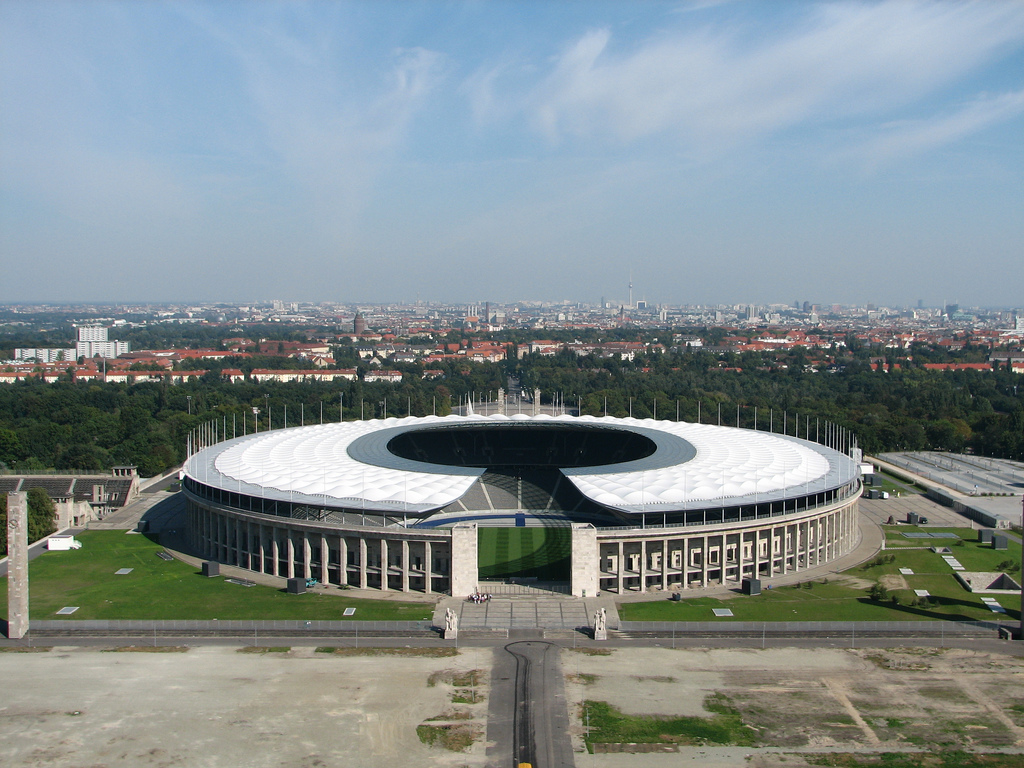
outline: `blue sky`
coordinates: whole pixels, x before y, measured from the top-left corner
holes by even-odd
[[[1024,306],[1024,2],[431,2],[73,2],[0,0],[0,301],[393,301],[624,300],[631,270],[636,297],[664,303],[812,302]]]

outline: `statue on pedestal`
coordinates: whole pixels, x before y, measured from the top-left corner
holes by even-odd
[[[445,626],[443,635],[444,639],[457,639],[458,633],[458,615],[450,608],[446,608],[445,613]]]
[[[594,613],[594,640],[607,640],[607,613],[606,608],[603,607]]]

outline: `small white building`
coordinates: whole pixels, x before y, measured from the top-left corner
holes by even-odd
[[[74,549],[80,549],[82,546],[81,542],[74,538],[74,536],[69,534],[58,534],[50,536],[47,540],[47,549],[51,551],[66,551]]]

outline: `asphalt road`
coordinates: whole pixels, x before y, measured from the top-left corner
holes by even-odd
[[[568,731],[569,721],[560,662],[560,646],[542,641],[521,641],[508,644],[495,651],[495,662],[492,673],[491,696],[488,723],[488,767],[493,768],[514,768],[523,762],[535,768],[573,768],[575,763]]]

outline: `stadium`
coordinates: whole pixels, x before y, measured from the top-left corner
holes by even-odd
[[[208,559],[275,576],[313,578],[326,585],[393,591],[467,595],[493,584],[524,583],[584,597],[602,591],[682,590],[775,576],[822,565],[853,550],[858,541],[859,462],[837,429],[824,428],[821,442],[768,431],[646,419],[534,415],[473,415],[395,418],[287,428],[212,442],[191,455],[182,472],[192,549]]]

